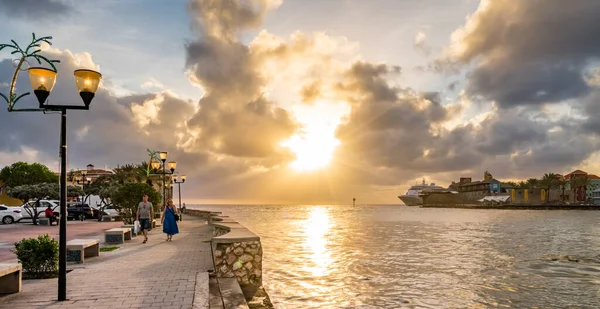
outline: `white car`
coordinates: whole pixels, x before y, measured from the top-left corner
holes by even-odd
[[[112,218],[117,217],[119,216],[119,212],[115,209],[113,205],[105,206],[104,205],[104,209],[98,205],[95,206],[94,210],[99,212],[101,208],[102,208],[103,212],[102,216],[100,216],[98,217],[98,221],[101,221],[103,215],[104,216],[109,216]]]
[[[112,217],[116,217],[119,216],[119,212],[112,206],[106,206],[103,210],[106,214]]]
[[[11,223],[17,222],[22,219],[22,211],[20,207],[11,207],[3,205],[0,205],[0,220],[1,220],[3,224],[13,224]]]
[[[35,209],[35,201],[31,201],[21,206],[22,213],[23,219],[31,220],[35,210],[39,213],[38,218],[45,218],[45,210],[50,206],[54,213],[60,214],[60,202],[55,200],[39,200],[39,206]]]

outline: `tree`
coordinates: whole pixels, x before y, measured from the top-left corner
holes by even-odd
[[[556,187],[558,184],[558,179],[556,174],[552,173],[548,173],[544,174],[540,182],[541,186],[549,190]]]
[[[583,194],[585,195],[585,189],[587,189],[590,184],[590,180],[587,175],[578,175],[573,177],[570,180],[571,188],[573,192],[574,200],[574,202],[580,201],[577,197],[577,189],[582,190],[582,187],[584,192]]]
[[[115,180],[121,184],[128,182],[139,182],[137,183],[146,182],[147,176],[144,170],[141,165],[129,164],[125,164],[127,165],[120,166],[114,169],[113,170],[114,174],[113,175]]]
[[[539,180],[535,178],[531,178],[527,180],[527,185],[529,189],[534,189],[537,185],[539,181],[537,181]]]
[[[33,220],[33,224],[36,225],[40,214],[43,210],[39,208],[39,201],[43,199],[56,200],[60,198],[60,188],[58,183],[39,183],[41,184],[23,185],[7,189],[7,194],[12,197],[20,199],[25,203],[26,203],[23,208]],[[77,186],[69,186],[67,189],[68,197],[76,197],[83,194],[83,190]],[[33,198],[34,202],[31,206],[28,202]],[[66,217],[62,213],[61,215],[66,219]]]
[[[566,187],[569,183],[568,179],[562,178],[557,181],[557,184],[562,191],[561,201],[564,202],[565,196],[565,191]]]
[[[25,185],[32,185],[42,183],[58,183],[58,176],[51,171],[48,167],[42,164],[38,163],[29,164],[25,162],[16,162],[9,166],[6,166],[0,170],[0,179],[4,181],[6,187],[15,187]]]
[[[148,184],[144,183],[125,183],[119,187],[118,191],[114,194],[113,198],[114,206],[119,212],[123,219],[124,223],[128,224],[132,224],[134,223],[138,205],[144,194],[148,194],[148,199],[154,206],[155,213],[158,209],[160,201],[160,194]]]
[[[114,197],[117,193],[121,185],[118,184],[114,179],[113,175],[103,175],[99,177],[91,184],[90,183],[89,190],[86,186],[86,194],[92,194],[100,196],[100,205],[98,214],[101,216],[105,207],[113,205],[113,201]]]
[[[511,181],[506,182],[504,183],[509,185],[513,188],[517,188],[519,186],[518,183]]]

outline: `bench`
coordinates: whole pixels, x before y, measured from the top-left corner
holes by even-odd
[[[117,244],[122,244],[127,240],[131,240],[132,238],[132,233],[130,228],[114,228],[105,231],[105,241],[106,243]]]
[[[49,218],[45,217],[40,217],[42,218],[38,218],[38,224],[41,225],[48,226],[50,225],[49,220]],[[54,221],[55,225],[59,226],[58,225],[60,224],[60,220],[59,217],[56,217]]]
[[[132,236],[135,237],[140,234],[141,234],[141,231],[138,231],[138,234],[134,233],[135,227],[133,224],[129,224],[127,225],[122,225],[121,228],[127,228],[131,229]]]
[[[0,294],[8,294],[17,293],[21,292],[22,286],[22,264],[0,264]]]
[[[84,263],[84,258],[99,256],[100,253],[99,240],[95,239],[75,239],[67,242],[67,261],[71,262]]]

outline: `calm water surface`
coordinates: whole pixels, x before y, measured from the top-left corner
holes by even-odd
[[[221,211],[261,236],[263,247],[264,283],[276,308],[600,308],[600,211],[543,211],[424,209],[401,206],[220,206],[198,206],[193,208]]]

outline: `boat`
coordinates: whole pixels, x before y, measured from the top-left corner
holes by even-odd
[[[407,206],[419,206],[423,204],[423,192],[433,191],[437,191],[448,190],[440,186],[436,186],[435,183],[427,184],[426,185],[425,178],[423,178],[422,184],[417,184],[410,187],[405,194],[397,197]]]

